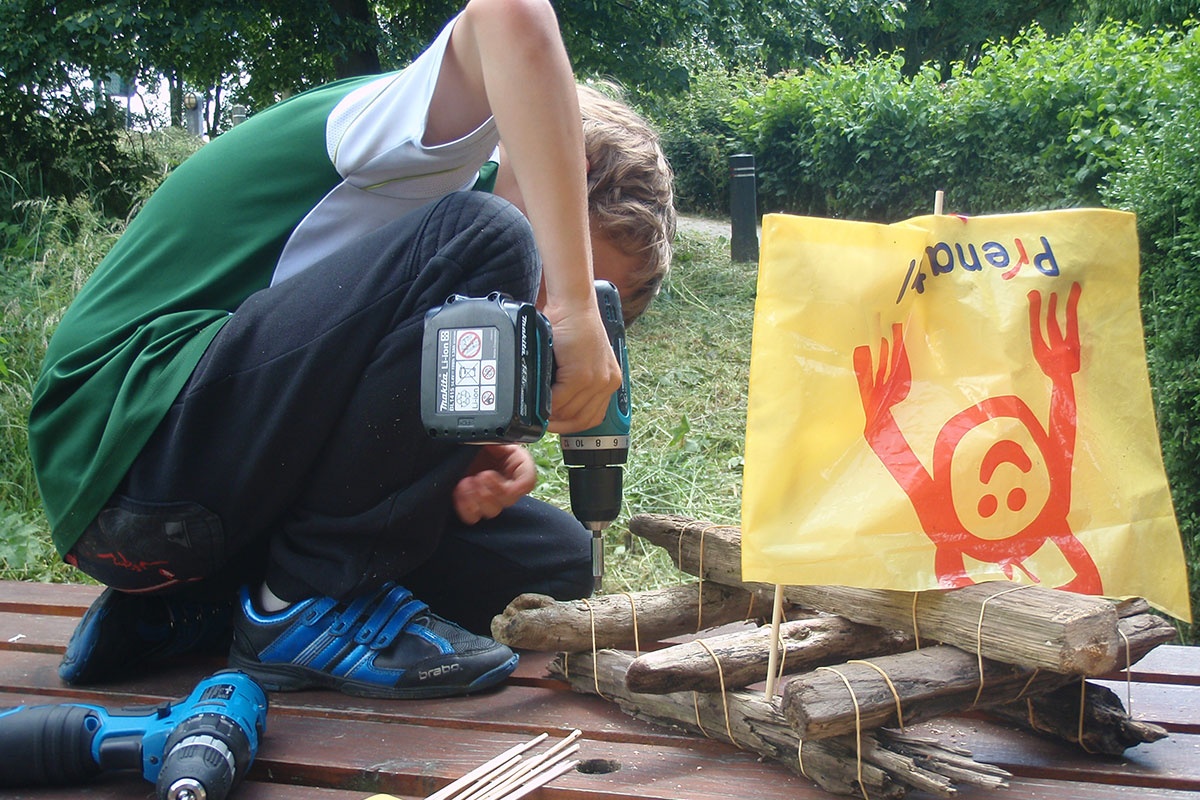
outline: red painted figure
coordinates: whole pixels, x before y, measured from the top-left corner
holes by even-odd
[[[1074,283],[1067,302],[1065,332],[1059,327],[1056,313],[1057,295],[1050,293],[1044,340],[1041,329],[1042,294],[1035,290],[1028,293],[1031,347],[1035,359],[1052,384],[1048,426],[1044,428],[1026,403],[1014,395],[987,398],[949,418],[935,439],[932,475],[917,458],[897,423],[892,410],[907,398],[911,387],[911,369],[900,324],[893,325],[892,344],[882,338],[878,367],[874,369],[870,345],[855,348],[853,361],[865,414],[864,438],[910,499],[923,528],[936,547],[935,570],[940,586],[955,587],[973,584],[965,569],[964,556],[998,565],[1011,580],[1014,568],[1039,581],[1022,563],[1050,541],[1056,545],[1077,577],[1059,588],[1093,595],[1102,591],[1101,577],[1090,555],[1070,529],[1067,518],[1071,503],[1071,478],[1076,435],[1077,411],[1072,376],[1081,369],[1077,309],[1082,287]],[[1004,429],[1017,435],[998,439],[952,478],[951,464],[956,455],[969,455],[978,442],[958,452],[965,436],[980,428],[983,435]],[[1007,464],[1017,469],[1016,483],[1001,501],[992,486],[997,469]],[[976,523],[1016,521],[1012,528],[985,537],[972,533],[963,516]],[[963,496],[976,500],[973,510]]]

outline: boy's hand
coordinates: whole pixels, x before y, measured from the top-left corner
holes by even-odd
[[[454,508],[461,521],[469,525],[484,519],[491,519],[529,493],[536,484],[537,471],[532,455],[522,446],[514,444],[481,445],[466,474],[458,483],[452,493]]]
[[[621,384],[621,371],[593,301],[590,306],[571,313],[562,313],[548,305],[545,311],[553,329],[555,361],[557,365],[556,380],[552,388],[551,419],[548,430],[557,433],[570,433],[586,430],[600,423],[603,419],[611,396]]]

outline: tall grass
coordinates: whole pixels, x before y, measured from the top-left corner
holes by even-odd
[[[624,513],[606,535],[606,591],[619,591],[658,587],[685,579],[673,566],[667,553],[627,534],[628,515],[640,513],[682,514],[719,523],[739,523],[750,345],[757,271],[755,265],[730,262],[728,242],[717,237],[681,235],[670,277],[649,310],[628,332],[632,412],[631,449],[625,475]],[[566,481],[555,437],[546,437],[533,448],[543,470],[537,495],[567,508]]]
[[[117,236],[122,224],[103,216],[86,198],[69,201],[41,198],[20,198],[21,186],[8,177],[11,219],[0,224],[0,445],[0,564],[5,578],[45,580],[67,578],[71,572],[58,562],[51,546],[28,451],[27,422],[32,392],[46,345],[65,308]]]

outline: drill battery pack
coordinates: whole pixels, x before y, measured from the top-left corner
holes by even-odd
[[[549,421],[553,365],[551,327],[545,317],[530,303],[517,301],[499,292],[482,298],[454,295],[425,314],[421,372],[421,412],[423,425],[432,438],[475,444],[537,441],[544,434]]]

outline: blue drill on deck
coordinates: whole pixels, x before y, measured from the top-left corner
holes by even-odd
[[[201,681],[186,699],[153,707],[108,710],[100,706],[76,703],[17,707],[0,712],[0,787],[80,784],[104,772],[140,770],[144,778],[156,784],[158,800],[223,800],[234,785],[244,777],[257,752],[265,727],[268,702],[265,692],[253,678],[241,672],[225,671]]]

